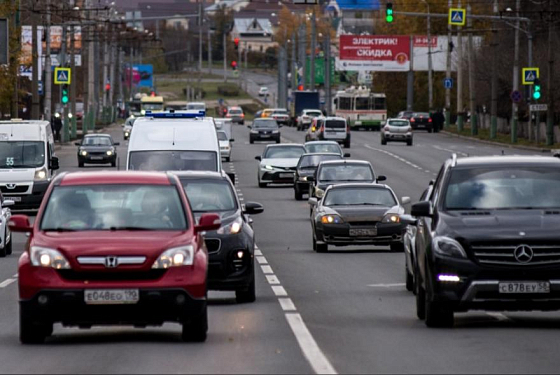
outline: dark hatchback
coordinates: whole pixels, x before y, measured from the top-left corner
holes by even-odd
[[[121,143],[117,142],[114,142],[111,136],[107,134],[92,134],[88,135],[85,135],[81,142],[76,142],[75,145],[79,147],[77,154],[79,167],[83,167],[85,163],[92,164],[106,164],[110,163],[112,167],[116,167],[117,154],[116,147]]]
[[[414,112],[409,119],[410,124],[414,131],[415,130],[420,129],[424,129],[431,133],[433,132],[433,124],[432,119],[429,113],[425,112]]]
[[[328,186],[343,183],[354,183],[358,182],[371,183],[385,180],[386,176],[376,176],[372,166],[368,161],[358,160],[342,160],[338,161],[328,161],[320,163],[314,177],[310,179],[313,183],[310,187],[309,197],[315,197],[322,198],[322,195]]]
[[[205,232],[205,243],[209,254],[208,273],[208,288],[212,290],[235,291],[237,302],[254,302],[256,298],[255,289],[254,258],[255,240],[249,214],[258,214],[263,212],[263,207],[259,203],[247,202],[244,206],[240,203],[231,180],[224,172],[208,172],[191,171],[176,173],[184,187],[196,220],[206,213],[215,213],[220,215],[222,227],[217,230]]]
[[[514,157],[506,156],[465,158],[457,160],[455,156],[444,163],[426,201],[413,204],[411,214],[418,218],[416,240],[416,281],[417,314],[420,319],[425,319],[427,326],[453,326],[455,313],[476,310],[516,311],[521,310],[560,310],[560,203],[560,159],[549,157]]]
[[[308,194],[310,189],[311,183],[308,179],[314,175],[320,162],[334,160],[342,160],[343,158],[341,154],[335,153],[315,153],[311,154],[305,154],[301,156],[298,162],[294,176],[294,195],[296,200],[303,200],[303,194]]]
[[[256,141],[275,141],[276,143],[280,143],[281,136],[278,123],[274,119],[270,118],[260,118],[254,120],[253,124],[249,126],[250,130],[249,140],[252,145]]]

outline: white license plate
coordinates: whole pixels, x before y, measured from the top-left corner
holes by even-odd
[[[280,173],[279,176],[279,178],[292,178],[293,176],[293,174],[291,173]]]
[[[527,294],[546,293],[550,293],[550,282],[500,282],[499,285],[499,292],[507,294]]]
[[[136,304],[139,300],[139,289],[107,289],[97,290],[91,289],[93,290],[84,290],[84,299],[86,304]]]
[[[367,228],[363,229],[350,229],[349,231],[349,235],[352,236],[358,236],[356,237],[365,236],[377,236],[377,228]]]
[[[93,156],[92,155],[91,160],[103,160],[103,157],[97,156]]]
[[[6,200],[10,200],[16,202],[21,202],[22,198],[23,197],[17,196],[6,196],[8,195],[4,196],[5,201]]]
[[[260,137],[263,138],[269,138],[272,136],[268,134],[261,134]]]

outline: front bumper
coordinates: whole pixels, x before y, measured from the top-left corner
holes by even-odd
[[[352,226],[346,222],[341,224],[316,224],[316,238],[318,243],[325,243],[338,246],[361,245],[388,245],[392,243],[398,243],[402,242],[402,235],[406,229],[406,225],[398,223],[397,224],[387,223],[377,223],[377,225],[368,225]],[[377,227],[377,235],[373,236],[350,236],[350,229],[371,229]]]
[[[79,155],[78,156],[78,162],[82,163],[95,164],[104,164],[116,162],[116,158],[117,156],[118,155],[114,154],[110,156],[105,154],[106,155],[91,155],[89,154],[85,156]]]
[[[231,157],[231,148],[227,150],[220,149],[220,154],[222,158],[227,158]]]
[[[13,211],[18,210],[32,210],[37,209],[40,207],[42,200],[49,185],[51,181],[34,181],[31,194],[14,194],[4,193],[4,199],[10,200],[10,198],[16,197],[20,199],[20,201],[16,201],[12,209]]]
[[[294,180],[294,174],[295,172],[287,170],[270,170],[261,168],[259,172],[260,174],[260,179],[262,182],[275,183],[280,183],[293,184]]]

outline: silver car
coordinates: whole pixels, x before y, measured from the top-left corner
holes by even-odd
[[[221,157],[225,159],[226,162],[229,162],[231,159],[231,153],[232,149],[231,144],[234,140],[229,138],[226,132],[221,130],[220,129],[217,133],[220,149],[220,153]]]
[[[385,126],[382,127],[381,132],[381,144],[385,145],[389,142],[406,142],[408,146],[412,146],[413,142],[413,137],[412,128],[409,121],[403,118],[392,118],[387,120]]]
[[[270,183],[286,183],[293,184],[294,180],[294,174],[300,157],[306,152],[304,146],[300,144],[279,144],[277,145],[267,145],[262,155],[256,156],[255,159],[259,161],[258,172],[258,183],[259,187],[266,187]]]
[[[124,140],[128,140],[132,131],[133,125],[136,118],[135,116],[130,116],[130,117],[126,119],[125,123],[123,126],[123,134]]]

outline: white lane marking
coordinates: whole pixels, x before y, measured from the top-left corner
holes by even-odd
[[[17,278],[18,277],[18,273],[16,273],[16,275],[15,273],[13,277]]]
[[[256,258],[259,264],[268,264],[268,262],[264,256],[257,256]]]
[[[405,283],[388,283],[386,284],[370,284],[366,286],[371,287],[388,288],[395,287],[400,287],[405,286]]]
[[[265,275],[269,284],[280,284],[280,283],[276,275]]]
[[[296,311],[296,308],[294,304],[290,298],[279,298],[278,300],[284,312],[285,311]]]
[[[271,287],[276,296],[280,296],[284,297],[287,296],[287,293],[283,286],[279,285],[272,285]]]
[[[444,148],[440,146],[434,145],[432,145],[432,147],[438,150],[447,152],[452,153],[454,153],[468,158],[469,154],[455,150]]]
[[[259,249],[255,249],[254,254],[256,256],[261,256],[262,254],[262,253]]]
[[[314,370],[316,374],[336,374],[336,371],[319,347],[301,317],[300,313],[286,313],[286,318],[293,332],[304,355]]]
[[[486,314],[500,321],[508,321],[511,319],[501,313],[491,312],[487,312]]]
[[[12,278],[8,279],[0,283],[0,288],[4,288],[8,286],[16,281],[16,279],[10,279]]]
[[[264,274],[273,274],[272,268],[268,265],[264,265],[260,267],[262,268],[261,269]]]
[[[365,147],[372,150],[384,153],[404,163],[413,168],[417,169],[426,173],[432,173],[432,172],[423,168],[418,165],[411,162],[410,161],[403,158],[398,155],[391,152],[373,147],[367,144],[364,144],[364,148]]]

